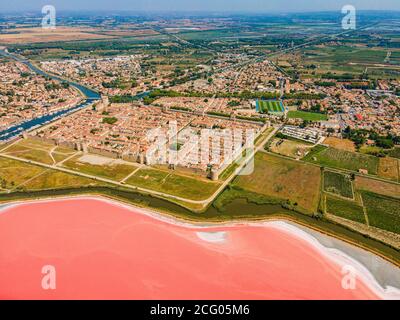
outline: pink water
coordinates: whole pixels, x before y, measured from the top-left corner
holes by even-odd
[[[139,209],[131,209],[98,199],[76,199],[29,203],[11,207],[0,212],[0,299],[207,299],[376,299],[377,295],[362,282],[358,280],[356,290],[343,290],[341,266],[322,254],[305,240],[271,226],[245,226],[196,229],[167,223],[141,213]],[[56,271],[56,290],[46,290],[42,289],[42,269],[43,265],[53,265]],[[204,240],[204,232],[224,231],[225,239],[215,243]]]

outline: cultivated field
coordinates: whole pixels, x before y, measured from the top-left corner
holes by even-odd
[[[320,190],[321,173],[319,168],[306,164],[295,161],[285,159],[261,152],[255,155],[255,170],[251,175],[239,176],[234,180],[234,184],[244,189],[271,197],[287,200],[309,213],[315,213],[317,209],[318,205]]]
[[[362,223],[366,223],[363,207],[359,206],[356,202],[344,200],[328,196],[326,198],[326,209],[328,213],[337,216],[350,220]]]
[[[393,78],[393,72],[387,72],[397,68],[398,64],[398,58],[394,59],[398,49],[392,49],[393,58],[390,64],[385,64],[384,62],[387,52],[377,47],[373,48],[369,48],[365,46],[337,45],[331,45],[329,46],[311,46],[303,49],[306,57],[305,63],[310,64],[314,64],[319,66],[314,76],[314,77],[329,72],[337,74],[348,74],[359,75],[366,71],[370,79]],[[303,70],[308,73],[310,70]]]
[[[399,181],[399,160],[395,158],[386,157],[384,158],[380,158],[379,161],[378,171],[378,175],[383,178],[395,181]]]
[[[400,147],[395,147],[394,149],[390,151],[389,155],[394,158],[400,159]]]
[[[357,171],[360,169],[365,169],[369,172],[367,173],[376,175],[378,171],[378,165],[379,159],[373,156],[341,150],[333,148],[329,148],[323,149],[321,148],[312,153],[311,153],[304,158],[304,160],[315,163],[317,163],[322,166],[328,167],[339,168],[345,169],[353,171]]]
[[[377,146],[364,145],[360,147],[359,152],[364,154],[375,155],[383,152],[384,150],[381,148]]]
[[[47,42],[66,41],[83,40],[106,39],[110,39],[114,37],[108,35],[102,34],[97,34],[95,29],[83,28],[59,27],[53,30],[51,29],[44,29],[39,27],[37,28],[17,28],[12,30],[12,33],[4,33],[0,34],[0,44],[15,44],[38,43]]]
[[[363,201],[366,208],[369,220],[369,224],[372,226],[396,233],[400,233],[400,200],[393,198],[380,195],[368,192],[363,192],[362,195]]]
[[[347,198],[352,199],[354,198],[352,186],[350,178],[346,175],[330,171],[325,170],[324,173],[324,190],[327,192],[339,195]]]
[[[324,144],[334,148],[347,151],[354,152],[356,151],[355,145],[353,141],[346,139],[342,139],[334,137],[329,137],[324,140]]]
[[[356,175],[355,182],[355,188],[358,190],[370,191],[371,192],[388,196],[400,198],[400,185],[388,182],[381,181],[365,177],[357,176]]]
[[[136,37],[149,36],[158,35],[159,33],[152,29],[133,29],[135,30],[128,29],[124,29],[120,28],[122,29],[110,30],[102,30],[98,32],[102,35],[112,36],[125,37]]]

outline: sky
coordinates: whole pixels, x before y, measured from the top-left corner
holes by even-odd
[[[256,11],[265,13],[269,12],[318,11],[339,11],[344,5],[349,4],[353,5],[359,10],[400,10],[400,0],[294,0],[0,0],[0,12],[21,11],[40,11],[43,6],[49,4],[54,5],[58,11],[70,10],[77,11],[81,10],[128,11],[221,11],[225,12],[234,11]]]

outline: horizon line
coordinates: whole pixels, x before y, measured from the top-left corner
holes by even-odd
[[[139,10],[127,9],[129,10],[117,9],[110,10],[108,9],[60,9],[56,11],[59,13],[123,13],[127,14],[128,13],[151,13],[174,14],[178,13],[183,14],[200,14],[243,14],[264,15],[269,14],[273,15],[286,14],[304,14],[311,13],[309,14],[322,13],[341,13],[341,10],[297,10],[290,11],[272,10],[265,11],[255,10],[183,10],[147,10],[143,9]],[[0,16],[7,14],[19,13],[32,14],[41,14],[41,10],[24,9],[18,10],[4,11],[0,12]],[[383,13],[400,13],[400,9],[358,9],[357,11],[366,13],[370,12]]]

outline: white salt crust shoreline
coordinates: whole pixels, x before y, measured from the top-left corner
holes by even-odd
[[[63,201],[88,200],[93,200],[107,203],[113,206],[120,207],[132,212],[139,213],[165,223],[181,227],[192,229],[208,229],[203,231],[197,232],[197,236],[204,241],[217,243],[225,241],[225,234],[219,230],[222,227],[226,228],[243,226],[260,227],[270,227],[276,229],[300,239],[304,241],[316,250],[323,256],[341,268],[347,265],[351,266],[356,272],[357,280],[361,279],[379,298],[389,300],[400,300],[400,289],[389,285],[383,287],[377,280],[373,273],[361,263],[350,255],[336,248],[324,246],[321,241],[311,234],[306,227],[300,226],[292,222],[287,222],[279,219],[262,222],[241,222],[219,223],[193,223],[169,216],[159,212],[141,207],[123,203],[115,200],[99,196],[72,196],[68,197],[60,197],[47,199],[29,200],[7,203],[0,205],[0,215],[14,207],[28,205],[34,203],[47,203]],[[381,263],[391,264],[373,253],[363,249],[356,248],[365,252],[364,254],[373,255],[383,261]],[[321,234],[319,235],[328,237],[340,242],[343,242],[339,239]],[[400,269],[396,267],[397,274],[400,278]]]

